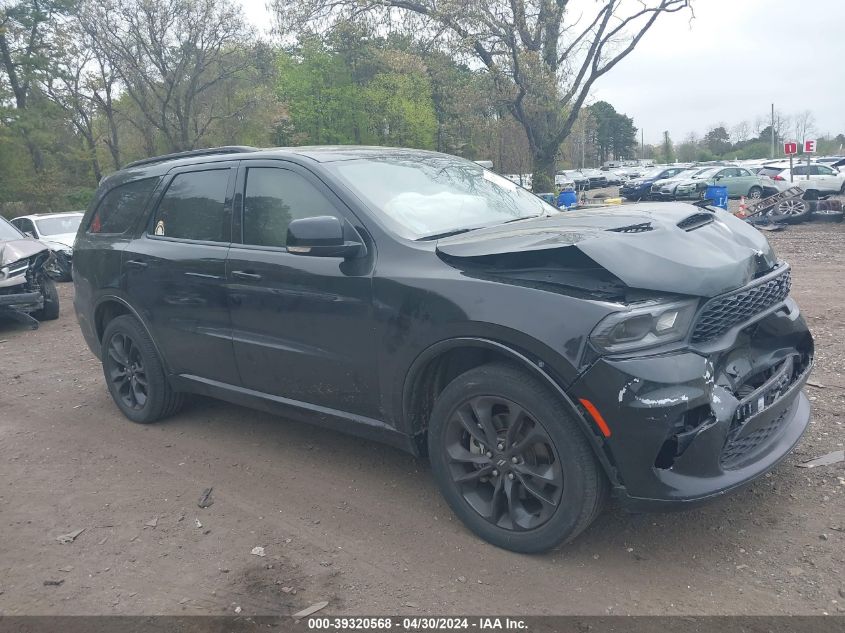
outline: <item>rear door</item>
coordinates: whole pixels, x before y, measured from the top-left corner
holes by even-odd
[[[338,257],[321,257],[287,252],[286,241],[288,224],[294,219],[330,215],[338,216],[348,229],[366,235],[362,226],[338,197],[308,170],[286,161],[244,161],[241,165],[237,185],[235,234],[226,269],[235,354],[243,385],[257,392],[375,418],[381,418],[375,347],[371,280],[375,250],[370,242],[367,257],[348,260]]]
[[[231,237],[231,199],[235,181],[237,162],[228,162],[178,168],[169,173],[163,185],[163,191],[141,235],[131,240],[123,253],[124,290],[131,303],[142,312],[162,353],[174,373],[231,384],[238,384],[238,374],[235,364],[225,287],[225,261]]]
[[[726,187],[730,197],[743,195],[746,192],[740,193],[741,182],[739,182],[739,170],[735,168],[725,168],[716,174],[715,179],[715,184]]]
[[[760,186],[757,177],[748,170],[744,168],[737,168],[735,170],[737,174],[734,179],[735,183],[736,196],[745,196],[749,195],[750,189],[755,186]]]
[[[838,192],[842,186],[843,180],[842,176],[835,170],[824,165],[817,164],[811,166],[811,178],[815,178],[818,184],[818,190],[824,193],[831,193]]]

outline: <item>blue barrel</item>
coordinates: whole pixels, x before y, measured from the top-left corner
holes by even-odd
[[[712,205],[727,210],[728,206],[728,191],[726,186],[708,185],[705,194],[705,198],[712,201]]]
[[[577,204],[577,193],[573,190],[564,190],[560,192],[557,202],[557,206],[560,208],[568,208]]]

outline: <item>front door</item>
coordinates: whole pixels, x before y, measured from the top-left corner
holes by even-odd
[[[172,171],[165,183],[165,189],[148,224],[141,235],[130,241],[122,256],[124,290],[132,304],[141,308],[154,337],[171,370],[176,373],[237,385],[239,378],[234,358],[225,289],[225,262],[231,236],[231,198],[236,172],[236,163],[215,164]]]
[[[235,237],[228,257],[226,270],[235,354],[243,386],[266,394],[380,419],[372,301],[373,247],[365,257],[350,260],[290,253],[286,247],[287,226],[291,220],[307,217],[331,215],[339,217],[351,232],[358,222],[340,200],[321,182],[302,167],[280,161],[242,161],[237,183]]]

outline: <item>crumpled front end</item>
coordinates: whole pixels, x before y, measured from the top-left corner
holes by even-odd
[[[15,318],[36,327],[38,323],[28,315],[44,308],[44,296],[41,285],[52,260],[51,252],[42,244],[34,240],[18,240],[5,243],[0,250],[0,315]]]
[[[809,423],[811,409],[802,389],[809,375],[813,358],[813,340],[795,302],[788,297],[788,266],[744,288],[707,301],[700,308],[687,345],[677,351],[634,357],[602,357],[595,361],[571,389],[578,397],[589,400],[603,417],[609,431],[604,447],[616,469],[617,491],[623,499],[639,507],[677,506],[718,496],[771,470],[794,447]]]

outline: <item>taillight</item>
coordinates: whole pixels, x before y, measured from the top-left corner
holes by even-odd
[[[783,181],[787,180],[782,176],[780,175],[776,175],[772,177],[772,180],[777,181]]]

